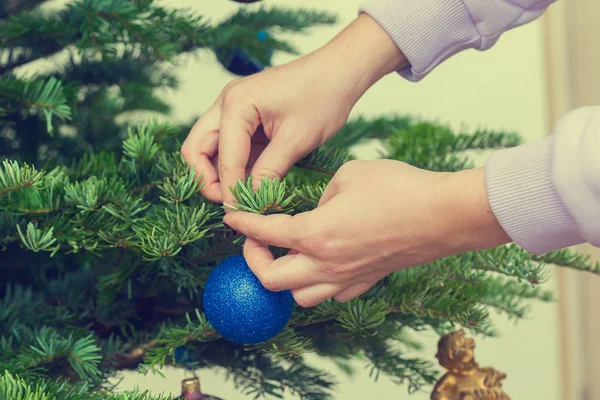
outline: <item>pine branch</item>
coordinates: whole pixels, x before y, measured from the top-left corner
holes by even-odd
[[[274,358],[293,359],[298,358],[305,354],[315,352],[311,347],[312,341],[308,338],[299,336],[294,330],[287,328],[267,342],[245,347],[247,351],[255,351],[259,353],[272,355]]]
[[[338,169],[345,163],[353,159],[346,149],[339,149],[327,146],[321,146],[299,161],[296,165],[301,168],[318,172],[326,175],[333,176]]]
[[[478,130],[470,134],[455,134],[449,127],[437,124],[420,122],[409,126],[405,129],[399,130],[385,140],[387,158],[403,161],[416,167],[433,171],[445,171],[452,172],[474,167],[473,163],[467,156],[462,153],[468,150],[476,150],[514,147],[520,143],[519,137],[513,133],[495,132],[484,130]]]
[[[242,7],[234,14],[223,21],[223,25],[234,25],[239,26],[252,27],[260,30],[272,27],[276,27],[289,32],[301,32],[316,25],[330,25],[336,23],[337,19],[335,15],[318,11],[278,8],[269,8],[263,7],[256,9],[246,8]]]
[[[58,399],[81,400],[171,400],[170,397],[162,395],[152,395],[147,391],[141,391],[137,389],[129,392],[116,394],[110,393],[106,391],[100,391],[92,392],[93,388],[83,385],[73,385],[65,381],[51,382],[45,380],[35,379],[28,381],[8,371],[4,371],[0,376],[0,398],[14,400],[49,400]]]
[[[9,16],[17,14],[21,12],[33,9],[48,0],[3,0],[0,4],[0,19],[5,18]]]
[[[551,264],[576,270],[590,272],[594,274],[600,274],[600,262],[592,262],[590,255],[579,254],[567,249],[563,249],[545,254],[540,256],[532,256],[533,260],[545,263]]]
[[[33,114],[39,114],[43,115],[46,123],[46,128],[49,133],[53,133],[53,118],[57,118],[62,121],[70,119],[71,115],[71,109],[66,100],[61,82],[54,78],[44,79],[35,79],[28,81],[19,80],[11,77],[0,78],[0,97],[8,98],[10,102],[14,103],[15,107],[23,108],[27,112]]]
[[[409,395],[418,391],[425,385],[430,385],[434,383],[438,376],[431,363],[417,359],[405,357],[401,351],[396,350],[392,350],[386,345],[381,343],[367,348],[366,353],[370,362],[369,375],[377,380],[380,374],[383,373],[392,378],[398,384],[407,384]]]
[[[26,164],[20,165],[15,161],[3,160],[0,170],[0,197],[12,192],[28,187],[35,188],[40,188],[42,181],[43,173],[38,171],[33,167]]]
[[[408,130],[415,123],[412,118],[408,117],[391,115],[382,117],[372,118],[358,117],[348,121],[327,144],[332,147],[344,149],[364,142],[371,139],[377,139],[384,140],[400,131]]]
[[[282,213],[290,213],[298,203],[295,200],[295,193],[287,189],[287,184],[285,180],[281,181],[277,178],[273,179],[267,177],[261,181],[260,188],[255,192],[253,188],[253,176],[248,176],[245,183],[238,180],[236,187],[230,189],[236,200],[235,205],[226,208],[261,214]]]

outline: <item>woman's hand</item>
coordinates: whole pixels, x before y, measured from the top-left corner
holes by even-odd
[[[224,220],[227,225],[247,236],[244,255],[250,267],[265,287],[274,291],[291,289],[298,304],[306,307],[315,305],[330,298],[345,302],[365,292],[379,280],[394,271],[427,263],[448,256],[468,251],[495,247],[510,241],[490,210],[486,194],[483,168],[454,173],[437,173],[418,169],[397,161],[378,160],[374,161],[352,161],[341,167],[325,190],[316,210],[295,215],[261,215],[236,211],[228,213]],[[289,254],[275,260],[267,245],[292,249]]]
[[[182,153],[187,163],[194,167],[198,176],[203,175],[202,194],[211,201],[232,204],[233,197],[229,189],[248,174],[254,175],[254,182],[259,183],[264,176],[283,177],[292,165],[311,151],[331,138],[345,123],[354,104],[371,85],[388,73],[406,65],[406,61],[394,43],[374,20],[363,14],[331,42],[317,51],[288,64],[231,82],[223,91],[214,104],[197,122],[182,146]]]

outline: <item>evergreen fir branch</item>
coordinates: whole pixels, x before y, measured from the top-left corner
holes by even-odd
[[[298,396],[301,400],[326,400],[332,398],[331,389],[335,383],[333,376],[315,368],[312,368],[301,362],[296,362],[284,371],[285,378],[281,380],[283,388]]]
[[[290,213],[298,203],[295,200],[295,193],[290,191],[285,180],[281,181],[277,178],[273,178],[265,177],[260,184],[260,188],[255,192],[253,188],[253,176],[248,176],[245,183],[238,180],[236,187],[230,189],[236,200],[235,207],[226,207],[233,210],[241,210],[249,212],[261,214],[282,213]]]
[[[538,287],[533,287],[528,283],[510,280],[500,277],[487,277],[472,287],[477,296],[477,302],[490,308],[491,307],[513,319],[523,319],[530,308],[528,304],[524,306],[523,301],[533,299],[540,300],[546,302],[553,301],[552,293],[547,291],[542,290]]]
[[[313,208],[317,206],[324,192],[327,185],[323,183],[312,186],[310,185],[299,186],[295,188],[296,196],[304,203],[310,204]]]
[[[0,2],[0,18],[5,18],[12,15],[15,15],[21,12],[31,10],[48,0],[4,0]]]
[[[20,165],[15,161],[3,160],[0,170],[0,197],[12,192],[28,187],[35,188],[40,188],[42,184],[43,173],[38,171],[32,166],[26,164]]]
[[[155,141],[155,132],[152,131],[141,125],[135,132],[132,128],[128,129],[128,138],[123,143],[123,150],[125,155],[132,159],[142,162],[147,162],[153,159],[159,150],[160,149],[158,145]]]
[[[65,187],[65,201],[69,203],[73,203],[76,207],[84,212],[91,212],[99,208],[104,200],[109,194],[110,186],[118,185],[121,182],[115,181],[110,182],[105,178],[99,179],[95,176],[92,177],[82,182],[75,182]]]
[[[501,132],[495,132],[484,130],[478,130],[471,134],[455,134],[448,126],[422,122],[414,124],[403,130],[399,130],[385,140],[387,158],[399,160],[420,168],[435,171],[447,171],[451,172],[473,167],[472,161],[460,153],[469,150],[475,150],[513,147],[521,143],[519,138],[516,134]]]
[[[252,352],[257,352],[271,355],[276,358],[290,359],[297,358],[305,354],[314,352],[312,345],[312,341],[308,338],[299,336],[294,330],[288,328],[284,330],[267,342],[246,346],[246,350]]]
[[[45,251],[50,251],[52,256],[60,249],[60,245],[53,246],[57,241],[53,234],[54,227],[43,230],[36,228],[34,224],[30,222],[27,226],[26,234],[23,234],[19,225],[16,226],[21,241],[25,247],[34,252]]]
[[[18,214],[39,215],[45,215],[55,213],[62,210],[62,199],[61,195],[63,190],[63,186],[67,179],[66,175],[57,170],[47,172],[42,182],[43,187],[37,188],[27,187],[12,193],[9,199],[10,203],[14,204],[12,211]]]
[[[400,131],[407,130],[415,123],[411,117],[391,115],[382,117],[372,118],[359,117],[349,120],[327,144],[332,147],[344,149],[364,142],[371,139],[378,139],[382,140],[386,139]]]
[[[150,8],[147,19],[151,26],[157,26],[164,27],[160,32],[159,39],[165,43],[170,43],[173,49],[173,54],[177,54],[181,52],[189,52],[197,49],[209,47],[213,42],[216,28],[203,17],[192,13],[188,10],[169,10],[162,7],[158,7],[154,5]]]
[[[467,134],[463,133],[455,135],[456,140],[452,146],[452,151],[455,152],[470,150],[497,149],[515,147],[523,143],[519,135],[513,132],[498,132],[485,129],[476,129],[473,133]]]
[[[157,366],[163,366],[169,363],[174,363],[174,353],[177,348],[192,343],[204,342],[208,340],[214,340],[220,337],[207,320],[205,316],[197,310],[195,312],[195,320],[188,314],[185,315],[186,323],[182,326],[169,327],[162,330],[161,336],[155,339],[150,343],[144,344],[142,348],[135,349],[133,353],[138,353],[141,349],[145,365],[140,366],[140,370],[146,373],[152,370]]]
[[[107,54],[113,54],[112,42],[123,42],[142,52],[152,56],[157,59],[169,61],[179,52],[208,45],[210,26],[199,16],[194,15],[188,11],[170,10],[157,6],[150,2],[132,4],[126,1],[113,1],[106,4],[100,4],[85,2],[78,4],[82,14],[95,17],[81,32],[83,37],[78,43],[79,47],[85,48],[100,44],[102,50]],[[157,25],[163,29],[157,30]]]
[[[531,254],[516,245],[508,245],[477,252],[469,252],[434,262],[432,265],[437,265],[444,264],[446,268],[463,271],[472,269],[497,273],[511,277],[525,280],[533,284],[543,283],[547,278],[547,274],[544,266],[539,264],[534,261]]]
[[[358,334],[362,336],[370,336],[377,335],[377,328],[383,323],[388,312],[388,306],[385,302],[370,300],[354,299],[349,302],[345,311],[340,313],[337,317],[340,326],[350,332]]]
[[[49,133],[53,133],[52,117],[56,117],[62,120],[70,119],[71,115],[71,111],[70,106],[66,104],[66,100],[63,91],[61,82],[51,77],[48,81],[37,80],[25,82],[22,101],[30,108],[30,111],[43,114],[46,122],[46,128]]]
[[[122,87],[127,84],[134,84],[138,86],[149,88],[159,88],[157,87],[176,89],[178,83],[177,79],[169,69],[155,62],[145,54],[141,54],[131,51],[125,51],[116,57],[107,59],[100,59],[84,54],[81,59],[70,58],[68,62],[56,76],[65,82],[77,82],[81,85],[86,86],[96,85],[117,86]]]
[[[68,17],[62,13],[49,15],[33,12],[24,12],[12,16],[0,22],[0,49],[3,49],[3,53],[8,55],[7,61],[0,66],[0,75],[41,58],[52,56],[64,48],[65,44],[71,43],[76,40],[77,32],[73,25],[68,23]]]
[[[151,87],[150,88],[142,84],[128,82],[120,86],[120,94],[123,102],[122,105],[122,113],[139,111],[152,112],[162,114],[169,114],[171,111],[171,106],[163,100],[162,96],[155,92],[157,88]]]
[[[6,98],[13,108],[17,108],[23,111],[24,117],[27,114],[39,114],[43,115],[47,132],[52,134],[54,129],[53,124],[53,118],[57,118],[62,121],[71,119],[71,109],[67,102],[62,84],[62,82],[53,77],[47,78],[37,78],[29,80],[23,80],[10,76],[0,77],[0,97]]]
[[[195,265],[203,264],[217,258],[222,258],[228,254],[231,254],[231,250],[232,244],[242,237],[241,234],[230,231],[226,232],[221,235],[215,235],[204,241],[199,242],[202,251],[201,251],[199,255],[193,258],[189,262],[190,264]]]
[[[41,293],[33,291],[31,287],[24,287],[20,285],[12,284],[7,284],[4,290],[4,296],[0,301],[0,336],[4,341],[8,338],[12,338],[12,333],[18,330],[18,326],[31,326],[40,320],[45,318],[47,308],[44,297]]]
[[[187,207],[177,203],[172,209],[166,208],[159,211],[156,215],[158,219],[151,222],[151,224],[147,222],[139,226],[134,226],[134,229],[141,239],[140,249],[148,255],[147,260],[157,260],[163,257],[172,257],[178,254],[184,246],[205,237],[211,228],[222,225],[222,223],[218,223],[214,225],[208,225],[209,220],[213,217],[213,214],[204,203],[199,207]]]
[[[322,173],[331,176],[345,163],[353,159],[346,149],[339,149],[327,146],[321,146],[307,155],[296,164],[298,167]]]
[[[185,175],[176,177],[172,180],[171,178],[167,178],[163,184],[159,184],[158,187],[166,196],[161,196],[160,199],[168,203],[172,203],[174,204],[181,203],[198,193],[198,191],[204,186],[200,183],[203,176],[197,177],[194,170],[190,169]]]
[[[431,363],[417,359],[405,357],[401,351],[391,349],[384,343],[380,343],[367,348],[365,352],[370,362],[369,369],[369,375],[376,380],[382,372],[398,384],[407,384],[409,394],[412,394],[422,389],[423,385],[430,385],[435,382],[438,376]]]
[[[534,254],[531,258],[535,261],[551,264],[571,269],[590,272],[596,274],[600,274],[600,262],[593,262],[590,256],[574,252],[568,249],[562,249],[539,256]]]
[[[295,362],[288,366],[264,357],[254,358],[244,355],[238,359],[231,361],[225,366],[226,372],[226,379],[232,379],[235,387],[251,399],[268,398],[281,398],[287,390],[297,397],[304,400],[328,400],[332,398],[331,389],[335,382],[332,376],[323,371],[310,367],[299,361]]]
[[[92,392],[93,389],[83,384],[74,385],[65,381],[52,382],[38,379],[26,380],[6,370],[0,375],[0,400],[56,400],[60,399],[77,400],[171,400],[170,397],[162,395],[152,395],[147,391],[141,391],[138,389],[123,393],[111,393],[107,391],[102,391]]]
[[[223,25],[232,25],[237,26],[252,27],[260,30],[275,27],[291,32],[300,32],[316,25],[330,25],[336,23],[337,19],[335,15],[328,13],[319,11],[278,8],[265,8],[267,7],[256,8],[240,7],[236,13],[223,21]]]
[[[6,246],[11,243],[20,240],[18,233],[15,228],[17,225],[21,225],[24,230],[25,226],[24,221],[13,213],[8,213],[0,209],[0,251],[6,250]]]
[[[117,159],[116,153],[104,151],[96,152],[87,152],[83,154],[81,158],[71,161],[70,165],[67,166],[69,176],[74,180],[80,180],[92,176],[105,177],[118,176],[119,166]]]
[[[77,339],[70,335],[66,337],[61,336],[53,329],[46,327],[36,333],[35,342],[31,345],[30,349],[19,354],[18,358],[23,365],[27,365],[31,368],[41,367],[48,371],[52,368],[61,366],[62,362],[66,361],[73,371],[81,380],[91,380],[100,378],[102,372],[98,369],[101,359],[100,350],[96,345],[91,335],[89,336]]]
[[[166,175],[172,176],[188,174],[190,168],[185,162],[180,152],[161,152],[158,158],[157,164],[157,168]],[[179,130],[175,127],[174,129]]]

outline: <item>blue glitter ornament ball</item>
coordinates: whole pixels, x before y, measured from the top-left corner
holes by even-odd
[[[230,340],[239,344],[254,344],[264,342],[277,334],[285,327],[291,316],[294,303],[293,297],[290,291],[273,292],[265,289],[251,270],[242,256],[234,256],[226,259],[213,270],[207,280],[203,293],[204,311],[209,321],[218,333]]]
[[[248,76],[259,72],[265,69],[265,65],[259,60],[240,49],[234,48],[235,49],[223,50],[217,50],[216,53],[218,61],[230,72],[239,76]],[[260,42],[265,42],[269,36],[265,30],[258,33],[257,38]],[[266,59],[270,60],[274,51],[269,48],[264,55]]]

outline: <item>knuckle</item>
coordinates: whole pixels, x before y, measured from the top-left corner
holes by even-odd
[[[341,264],[335,263],[329,263],[322,266],[320,270],[322,275],[327,278],[331,279],[335,281],[335,280],[343,278],[346,273],[345,266]]]
[[[323,249],[321,237],[318,233],[314,233],[309,229],[294,229],[293,233],[296,238],[295,242],[298,244],[299,250],[303,250],[308,253],[313,254],[322,255]]]
[[[266,178],[272,179],[276,179],[281,180],[283,177],[277,172],[273,170],[264,168],[259,170],[253,175],[256,177],[257,181],[261,181]]]
[[[237,105],[241,103],[246,98],[245,91],[239,84],[234,83],[230,83],[226,87],[223,92],[223,101],[222,99],[223,108],[229,108]]]
[[[224,87],[221,93],[222,97],[226,95],[234,89],[238,84],[238,80],[234,79],[234,80],[228,82]]]
[[[192,149],[188,142],[184,142],[180,149],[180,154],[181,154],[183,158],[187,160],[191,154],[192,150]]]

